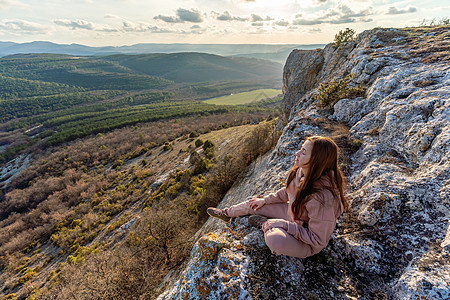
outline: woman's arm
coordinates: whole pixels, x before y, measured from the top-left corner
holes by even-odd
[[[282,203],[288,202],[289,201],[285,186],[275,193],[270,194],[264,197],[265,204]]]
[[[321,203],[319,200],[315,199],[315,194],[311,200],[305,206],[309,219],[307,228],[304,227],[294,222],[289,222],[287,232],[292,235],[297,239],[316,248],[324,248],[327,244],[333,231],[335,230],[336,223],[334,207],[328,202]]]

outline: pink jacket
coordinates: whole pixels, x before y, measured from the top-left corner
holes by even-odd
[[[305,208],[300,216],[294,216],[291,206],[295,199],[300,183],[300,167],[296,175],[287,188],[283,188],[274,193],[264,197],[266,204],[281,203],[289,202],[288,214],[290,218],[287,232],[297,239],[311,246],[311,249],[314,255],[325,248],[335,228],[337,219],[343,213],[344,208],[340,199],[334,196],[326,187],[332,187],[330,180],[327,174],[323,175],[314,185],[319,191],[307,196],[309,198]]]

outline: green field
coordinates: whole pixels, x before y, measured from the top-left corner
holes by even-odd
[[[271,89],[259,89],[253,91],[234,94],[229,95],[210,99],[203,101],[209,104],[224,105],[234,105],[247,104],[259,101],[264,99],[273,97],[281,94],[281,90]]]

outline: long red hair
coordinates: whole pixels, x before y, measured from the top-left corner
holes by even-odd
[[[303,210],[307,202],[307,196],[317,191],[313,184],[323,176],[328,176],[332,186],[325,186],[325,188],[329,189],[337,199],[338,198],[342,203],[345,211],[348,211],[348,203],[344,194],[345,186],[345,182],[344,177],[340,169],[338,164],[339,148],[333,140],[327,137],[315,136],[307,138],[305,141],[309,140],[312,144],[311,156],[308,163],[309,171],[305,176],[301,185],[300,186],[295,199],[292,205],[293,214],[299,216]],[[288,174],[286,182],[286,188],[295,177],[299,167],[294,165]]]

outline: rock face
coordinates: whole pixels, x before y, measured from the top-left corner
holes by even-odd
[[[450,66],[449,62],[450,30],[449,26],[420,30],[377,29],[364,32],[354,41],[335,49],[330,45],[318,51],[294,51],[287,60],[284,71],[284,99],[282,110],[285,125],[278,143],[274,150],[256,162],[243,180],[233,187],[219,205],[224,207],[243,201],[247,196],[269,193],[279,188],[292,164],[295,152],[308,135],[329,135],[335,138],[340,146],[345,139],[347,147],[343,147],[348,159],[344,163],[349,185],[348,194],[351,205],[350,213],[342,218],[328,246],[317,255],[304,259],[298,259],[273,255],[265,245],[262,232],[248,227],[246,216],[234,219],[230,225],[210,219],[196,235],[197,242],[184,269],[170,276],[162,288],[161,299],[345,299],[353,298],[372,299],[448,299],[450,295],[450,159]],[[341,78],[350,73],[354,74],[352,84],[361,84],[367,87],[366,97],[339,100],[332,109],[320,109],[313,97],[319,84]],[[350,128],[347,135],[335,132],[342,122]]]

